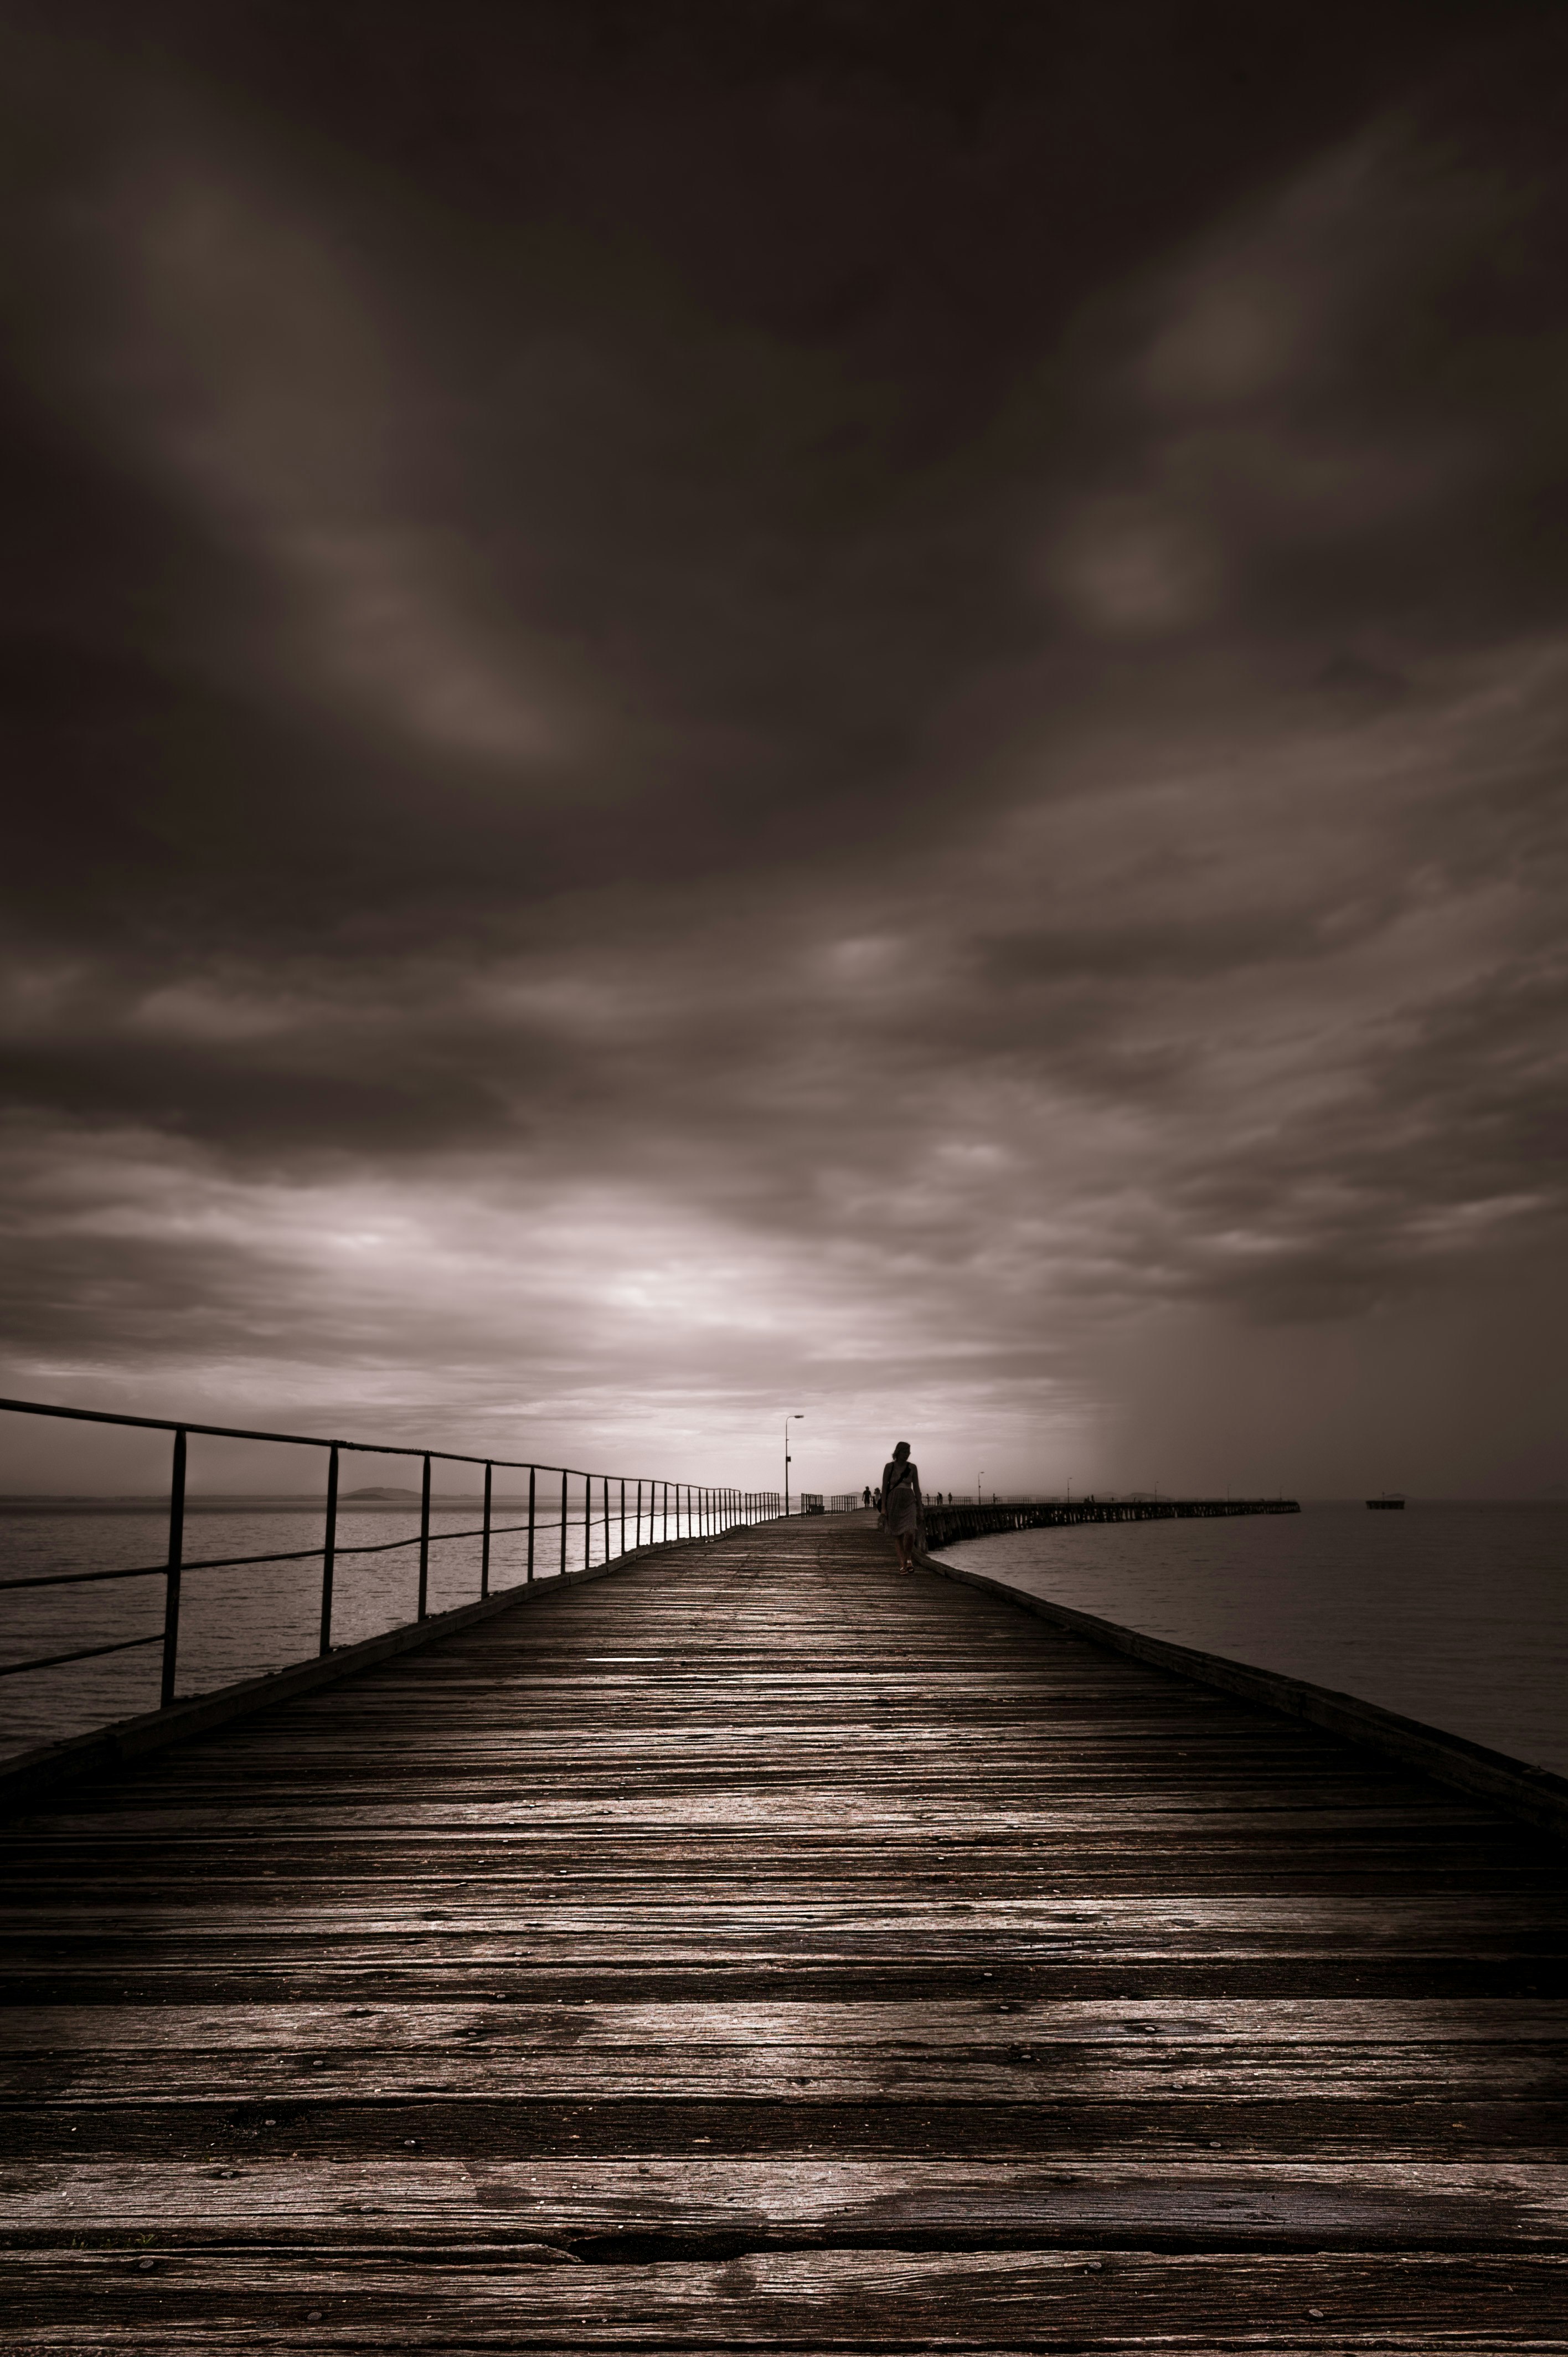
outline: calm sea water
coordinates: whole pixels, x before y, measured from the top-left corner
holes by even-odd
[[[322,1563],[317,1555],[295,1563],[186,1572],[182,1583],[177,1689],[181,1697],[286,1666],[317,1652]],[[0,1679],[0,1756],[86,1731],[157,1706],[162,1649],[155,1642],[134,1651]],[[0,1578],[159,1564],[166,1547],[166,1505],[158,1501],[106,1502],[85,1512],[79,1501],[28,1511],[0,1507]],[[165,1583],[161,1570],[145,1577],[0,1592],[0,1663],[162,1633]],[[332,1631],[334,1644],[350,1644],[413,1620],[417,1601],[417,1544],[387,1545],[418,1534],[418,1509],[398,1505],[339,1512]],[[319,1549],[323,1534],[321,1506],[273,1501],[235,1501],[187,1512],[185,1561]],[[478,1599],[482,1543],[459,1535],[481,1521],[478,1505],[433,1506],[428,1606],[433,1613]],[[492,1535],[491,1591],[521,1583],[528,1568],[526,1528]],[[561,1526],[541,1509],[536,1524],[535,1577],[557,1577],[562,1566]],[[579,1569],[585,1559],[579,1492],[566,1530],[565,1567]],[[526,1523],[526,1506],[496,1501],[494,1524]],[[595,1523],[591,1559],[604,1560],[604,1526]],[[611,1555],[620,1551],[618,1510],[609,1533]],[[671,1512],[669,1535],[682,1534]]]
[[[1308,1504],[1299,1515],[1085,1526],[1001,1535],[949,1548],[942,1556],[1015,1587],[1146,1632],[1353,1695],[1534,1763],[1568,1773],[1568,1503],[1467,1504],[1411,1502],[1403,1512],[1370,1512],[1361,1504]]]

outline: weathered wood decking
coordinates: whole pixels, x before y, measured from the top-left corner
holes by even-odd
[[[3,2187],[11,2350],[428,2349],[1556,2350],[1568,2347],[1563,2077],[1551,2042],[1568,1922],[1561,1846],[1307,1727],[1090,1646],[963,1587],[893,1571],[888,1543],[856,1519],[741,1532],[562,1592],[44,1805],[6,1841],[13,1930]]]

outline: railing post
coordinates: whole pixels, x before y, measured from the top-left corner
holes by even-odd
[[[627,1552],[626,1516],[626,1482],[623,1476],[619,1481],[620,1554],[624,1556]]]
[[[560,1574],[564,1577],[567,1568],[568,1475],[564,1468],[562,1474],[560,1512]]]
[[[174,1701],[177,1652],[186,1489],[187,1452],[187,1431],[181,1426],[175,1433],[171,1473],[167,1560],[166,1578],[166,1608],[161,1674],[160,1706],[168,1707]]]
[[[488,1459],[485,1468],[483,1527],[481,1566],[480,1596],[482,1599],[489,1597],[491,1540],[493,1463]]]
[[[592,1504],[592,1476],[585,1473],[584,1534],[585,1550],[585,1571],[591,1566]]]
[[[330,1448],[328,1478],[318,1652],[323,1656],[330,1653],[339,1469],[339,1448],[335,1442]]]
[[[417,1620],[422,1621],[427,1615],[430,1505],[431,1489],[431,1457],[425,1452],[423,1461],[422,1494],[418,1577]]]
[[[536,1468],[530,1465],[526,1581],[531,1585],[534,1577],[535,1546],[535,1523]]]
[[[602,1477],[603,1534],[603,1559],[607,1566],[610,1558],[610,1510],[608,1475]]]

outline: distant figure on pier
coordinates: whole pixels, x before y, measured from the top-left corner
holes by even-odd
[[[872,1503],[873,1492],[868,1484],[863,1491],[863,1504],[868,1510]]]
[[[914,1550],[923,1508],[918,1469],[910,1459],[908,1442],[901,1441],[895,1446],[893,1456],[884,1470],[882,1484],[885,1527],[897,1540],[901,1572],[912,1575]]]

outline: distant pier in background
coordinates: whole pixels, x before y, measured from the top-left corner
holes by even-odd
[[[1145,1497],[1099,1500],[1090,1495],[1081,1500],[943,1504],[927,1503],[925,1510],[926,1545],[933,1552],[962,1541],[1009,1532],[1095,1523],[1127,1523],[1175,1518],[1209,1518],[1300,1512],[1299,1501],[1283,1499],[1182,1500]]]

